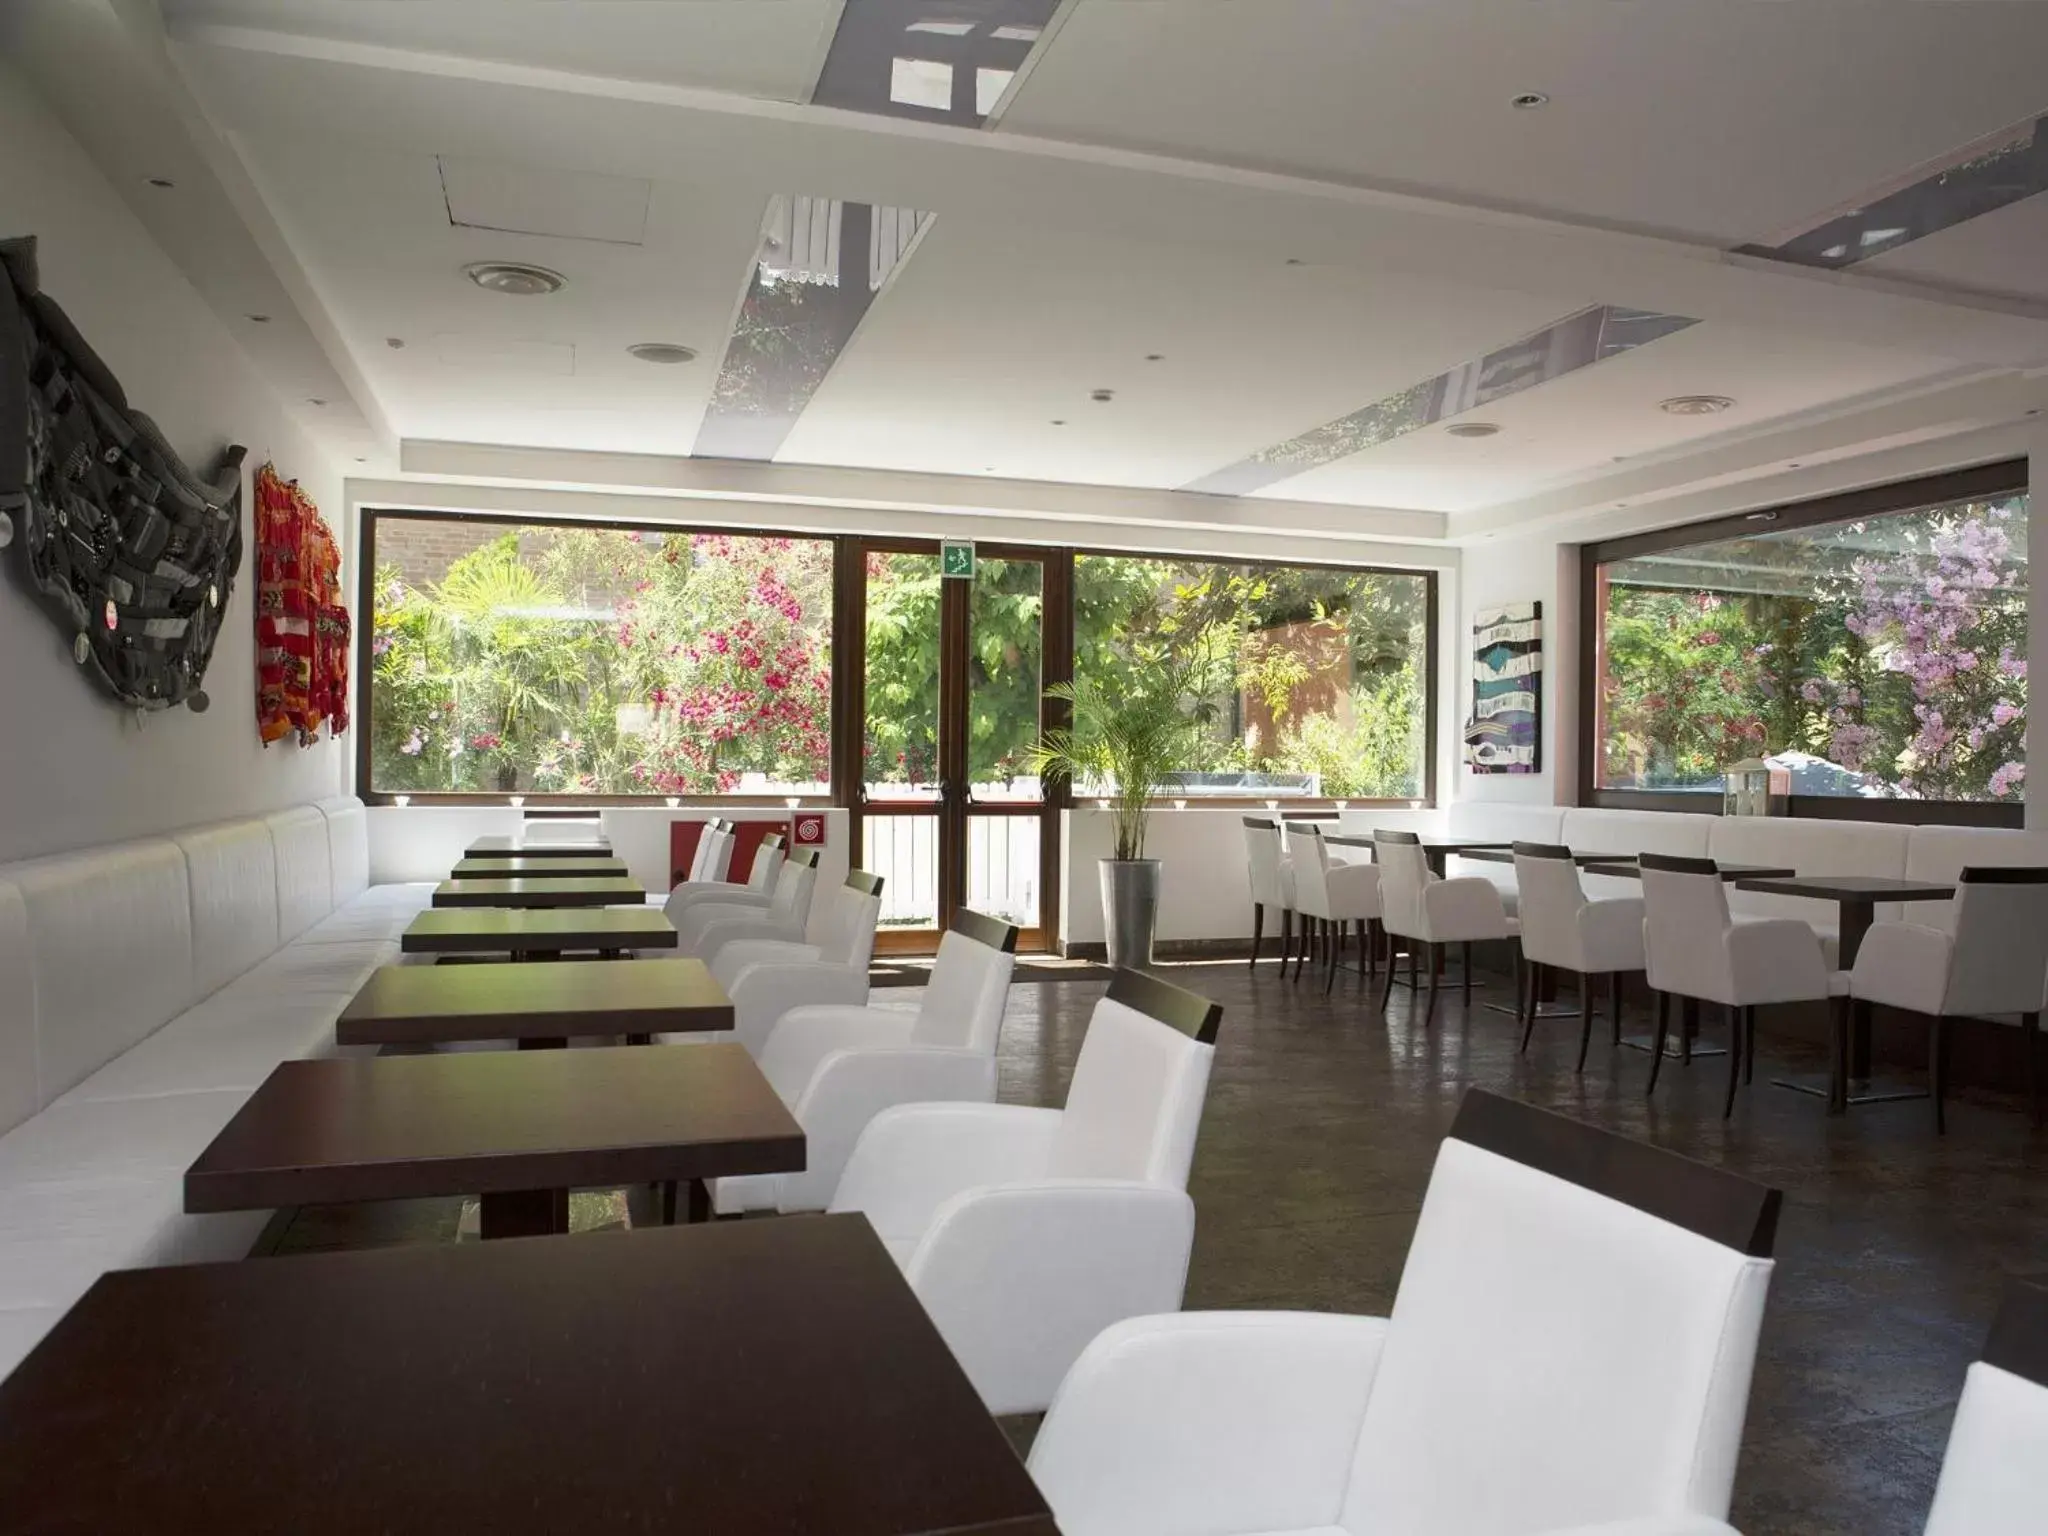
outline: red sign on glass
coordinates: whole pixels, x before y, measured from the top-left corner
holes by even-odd
[[[823,811],[805,811],[793,816],[791,822],[791,843],[793,847],[823,847],[826,843],[827,818]]]

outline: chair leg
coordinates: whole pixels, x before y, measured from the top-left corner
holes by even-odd
[[[1427,947],[1426,961],[1429,972],[1428,990],[1425,1017],[1425,1028],[1433,1025],[1434,1012],[1437,1004],[1441,967],[1441,945],[1431,942]]]
[[[1592,982],[1589,974],[1583,982],[1585,996],[1582,1006],[1582,1025],[1580,1047],[1575,1073],[1583,1074],[1590,1043],[1594,1015]],[[1610,972],[1608,979],[1611,996],[1618,995],[1618,976]]]
[[[1376,979],[1378,967],[1380,945],[1382,937],[1382,926],[1377,918],[1364,920],[1364,938],[1366,953],[1367,976]]]
[[[1390,1005],[1392,991],[1396,982],[1397,962],[1390,945],[1384,983],[1380,993],[1379,1009],[1383,1016]]]
[[[1298,920],[1298,930],[1294,958],[1294,971],[1291,979],[1298,982],[1302,973],[1302,969],[1309,951],[1312,919],[1305,914],[1300,914]]]
[[[1668,1033],[1671,1004],[1670,993],[1659,991],[1656,995],[1656,1026],[1654,1034],[1651,1067],[1646,1088],[1646,1095],[1653,1094],[1664,1057],[1665,1045]]]
[[[1847,995],[1836,998],[1831,1013],[1830,1044],[1830,1077],[1827,1113],[1840,1116],[1847,1110],[1850,1012],[1851,1002]]]
[[[1527,998],[1518,994],[1518,1008],[1523,1026],[1519,1051],[1525,1055],[1532,1037],[1536,1014],[1536,999],[1539,994],[1543,968],[1540,964],[1531,962],[1525,968],[1528,973]]]
[[[1622,972],[1609,973],[1609,1007],[1611,1027],[1612,1044],[1619,1046],[1622,1032]]]
[[[1697,1001],[1691,998],[1684,998],[1680,1004],[1681,1064],[1688,1067],[1692,1064],[1692,1046],[1697,1032],[1701,1010]]]
[[[1330,932],[1331,936],[1325,966],[1324,989],[1326,996],[1333,990],[1335,978],[1341,965],[1346,925],[1344,920],[1338,919],[1332,923]]]
[[[1248,964],[1255,970],[1259,955],[1262,937],[1264,917],[1264,903],[1254,901],[1254,931],[1252,937],[1250,958]]]
[[[1724,1120],[1731,1118],[1737,1090],[1742,1077],[1743,1050],[1743,1008],[1730,1004],[1726,1010],[1729,1029],[1729,1068],[1723,1115]]]
[[[1742,1021],[1744,1036],[1744,1085],[1753,1083],[1756,1058],[1756,1007],[1752,1005],[1744,1008]]]
[[[1945,1099],[1947,1068],[1947,1038],[1944,1018],[1937,1014],[1930,1018],[1930,1090],[1933,1101],[1937,1134],[1945,1134]]]
[[[1461,1001],[1469,1013],[1472,987],[1472,940],[1461,941]]]
[[[1407,959],[1408,965],[1408,982],[1411,992],[1419,990],[1420,980],[1420,965],[1424,947],[1418,939],[1409,938],[1408,943]]]
[[[2023,1045],[2025,1056],[2025,1076],[2033,1125],[2039,1129],[2043,1123],[2043,1107],[2040,1089],[2037,1050],[2039,1027],[2039,1012],[2032,1012],[2022,1015]]]

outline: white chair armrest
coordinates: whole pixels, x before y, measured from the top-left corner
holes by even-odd
[[[1059,1110],[979,1103],[924,1103],[891,1108],[874,1117],[859,1138],[828,1208],[833,1211],[863,1211],[885,1241],[915,1241],[923,1236],[941,1206],[961,1191],[999,1183],[1043,1178],[1061,1118]]]
[[[906,1278],[989,1409],[996,1414],[1043,1410],[1076,1358],[1105,1327],[1130,1317],[1179,1309],[1194,1235],[1194,1204],[1184,1191],[1166,1186],[1119,1180],[1044,1180],[993,1184],[964,1190],[941,1206],[905,1266]]]
[[[805,936],[801,925],[789,917],[772,915],[763,911],[712,904],[694,909],[686,915],[679,928],[679,952],[711,961],[725,944],[746,940],[773,940],[785,942],[802,942]]]
[[[867,972],[823,961],[791,962],[760,962],[743,967],[726,991],[734,1006],[734,1036],[757,1059],[763,1058],[772,1037],[791,1012],[812,1005],[858,1006],[865,1003],[868,992]],[[808,1075],[808,1068],[796,1081],[798,1088]]]
[[[1637,971],[1645,968],[1644,928],[1647,907],[1641,898],[1590,901],[1578,912],[1582,949],[1590,970],[1597,972]]]
[[[1873,924],[1859,947],[1850,980],[1851,996],[1930,1015],[1942,1011],[1952,963],[1953,937],[1940,929],[1907,923]]]
[[[823,958],[818,946],[786,940],[750,939],[725,943],[708,966],[715,980],[729,992],[741,971],[751,964],[767,962],[812,962]]]
[[[744,885],[724,882],[687,881],[669,890],[662,903],[672,921],[679,921],[683,913],[693,906],[710,902],[764,908],[769,905],[768,893],[754,892]]]
[[[1383,1319],[1302,1313],[1226,1312],[1139,1317],[1114,1325],[1092,1341],[1062,1382],[1029,1453],[1029,1468],[1067,1536],[1151,1536],[1192,1529],[1245,1531],[1332,1527],[1341,1511],[1364,1411],[1388,1324]]]
[[[905,1011],[865,1006],[866,976],[843,966],[820,966],[838,973],[850,992],[850,980],[858,980],[861,990],[857,997],[820,998],[789,1010],[775,1023],[756,1055],[762,1072],[786,1103],[794,1104],[810,1084],[821,1063],[834,1051],[907,1045],[916,1015]],[[923,1095],[979,1101],[983,1095]]]
[[[1380,871],[1377,866],[1369,863],[1334,863],[1325,870],[1326,884],[1333,899],[1361,896],[1377,897],[1380,880]]]
[[[1818,936],[1808,924],[1792,917],[1736,921],[1726,934],[1731,976],[1736,992],[1747,1004],[1823,999],[1831,996],[1830,974]]]
[[[1428,937],[1435,942],[1501,937],[1512,931],[1501,895],[1495,885],[1484,877],[1471,876],[1437,880],[1424,887],[1423,895],[1425,919],[1430,931]]]
[[[839,1185],[841,1175],[863,1131],[877,1114],[894,1106],[932,1102],[990,1102],[996,1091],[996,1062],[992,1054],[965,1049],[911,1046],[855,1046],[826,1053],[793,1104],[793,1111],[806,1136],[806,1166],[802,1172],[784,1174],[779,1181],[777,1208],[784,1213],[824,1210]]]

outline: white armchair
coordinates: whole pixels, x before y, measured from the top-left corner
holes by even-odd
[[[1727,1011],[1729,1028],[1729,1071],[1723,1119],[1731,1115],[1738,1083],[1753,1077],[1755,1007],[1768,1004],[1829,999],[1847,991],[1847,974],[1830,971],[1819,935],[1797,918],[1732,919],[1719,866],[1713,860],[1643,853],[1638,860],[1645,904],[1644,938],[1647,981],[1657,996],[1657,1026],[1647,1090],[1653,1093],[1663,1060],[1672,997],[1719,1004]]]
[[[1390,1319],[1252,1312],[1139,1318],[1114,1325],[1088,1347],[1059,1389],[1031,1451],[1030,1468],[1066,1536],[1362,1536],[1385,1531],[1431,1536],[1723,1536],[1767,1284],[1779,1195],[1736,1176],[1476,1089],[1468,1094],[1436,1165]]]
[[[1622,973],[1645,970],[1644,932],[1645,906],[1641,897],[1591,901],[1585,895],[1570,848],[1518,841],[1513,846],[1521,946],[1525,968],[1526,996],[1517,1000],[1523,1017],[1521,1048],[1526,1053],[1539,1013],[1538,1001],[1546,971],[1568,971],[1579,977],[1581,1037],[1576,1071],[1584,1070],[1593,1022],[1592,977],[1604,974],[1608,980],[1611,1029],[1617,1044],[1620,1037]]]
[[[700,840],[697,860],[693,861],[691,876],[671,889],[661,904],[672,923],[679,924],[682,917],[693,905],[710,902],[766,908],[771,902],[784,856],[784,836],[778,832],[763,838],[756,851],[746,882],[728,880],[733,836],[711,829]],[[722,859],[716,850],[706,852],[715,837],[725,845]]]
[[[803,941],[816,881],[816,850],[802,849],[785,859],[778,870],[773,895],[766,907],[725,900],[699,902],[687,908],[675,922],[678,933],[677,954],[710,959],[723,944],[743,937]]]
[[[1068,1367],[1097,1332],[1125,1317],[1179,1307],[1192,1243],[1194,1210],[1185,1188],[1210,1069],[1221,1007],[1153,977],[1121,970],[1090,1020],[1063,1111],[987,1104],[916,1104],[884,1110],[861,1133],[829,1209],[866,1213],[992,1413],[1042,1410]]]
[[[837,1004],[799,1006],[780,1017],[758,1055],[763,1074],[792,1109],[806,1136],[806,1168],[799,1173],[720,1179],[712,1185],[713,1206],[722,1215],[754,1210],[821,1211],[831,1201],[853,1148],[873,1117],[894,1105],[923,1102],[986,1102],[995,1098],[995,1053],[1015,959],[1017,926],[963,909],[942,939],[932,976],[917,1010]]]
[[[1462,1001],[1470,1003],[1472,942],[1516,938],[1518,922],[1508,914],[1500,893],[1491,881],[1478,877],[1440,878],[1431,870],[1417,834],[1400,831],[1374,830],[1374,862],[1379,866],[1382,924],[1389,935],[1406,940],[1411,991],[1417,983],[1418,962],[1427,965],[1429,972],[1425,1026],[1434,1019],[1444,944],[1457,943],[1462,948]],[[1383,1014],[1390,1003],[1396,965],[1390,952],[1386,982],[1379,1003]]]
[[[2048,1441],[2048,1287],[2012,1281],[1979,1360],[1969,1368],[1951,1431],[1924,1536],[2037,1536],[2048,1508],[2048,1463],[2040,1453]]]
[[[732,1001],[735,1017],[734,1037],[759,1059],[772,1031],[790,1010],[808,1004],[860,1003],[865,1001],[884,880],[871,873],[855,869],[812,915],[810,942],[778,938],[735,936],[718,943],[719,935],[741,931],[732,922],[713,925],[706,934],[708,968]]]
[[[1279,940],[1281,964],[1284,970],[1291,946],[1295,902],[1291,861],[1285,851],[1280,827],[1276,818],[1247,816],[1242,819],[1247,848],[1248,872],[1254,916],[1250,964],[1255,967],[1259,956],[1265,920],[1269,909],[1277,912],[1280,920]]]
[[[1952,905],[1952,929],[1898,921],[1872,925],[1857,952],[1845,998],[1837,1000],[1829,1109],[1837,1113],[1847,1109],[1849,1007],[1867,1019],[1871,1005],[1878,1003],[1924,1016],[1930,1027],[1930,1083],[1937,1133],[1945,1131],[1948,1018],[1963,1016],[2018,1016],[2023,1030],[2027,1081],[2034,1124],[2042,1124],[2038,1055],[2039,1016],[2048,1001],[2048,868],[1970,867],[1963,869]]]
[[[1301,831],[1306,846],[1290,860],[1293,896],[1304,930],[1304,952],[1310,924],[1320,925],[1325,994],[1332,989],[1345,945],[1347,931],[1355,927],[1361,953],[1360,971],[1370,975],[1375,967],[1378,944],[1377,931],[1382,912],[1379,869],[1373,864],[1348,864],[1331,861],[1320,826],[1308,822]]]

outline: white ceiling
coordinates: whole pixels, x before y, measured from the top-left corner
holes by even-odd
[[[1788,429],[1882,411],[1886,441],[1918,429],[1899,414],[1968,388],[1969,412],[1926,407],[1943,432],[1980,431],[2038,402],[2048,348],[2048,199],[2036,197],[1838,275],[1723,254],[1812,224],[1977,139],[2048,109],[2048,7],[1987,0],[1669,0],[1631,7],[1608,0],[1257,0],[1075,0],[991,131],[935,126],[804,106],[841,8],[836,0],[165,0],[169,68],[222,178],[246,177],[282,244],[266,253],[305,321],[258,362],[295,380],[329,367],[393,440],[683,457],[688,455],[746,284],[767,199],[793,191],[937,213],[784,443],[779,464],[1002,480],[1057,517],[1062,484],[1171,490],[1600,302],[1699,316],[1695,327],[1484,408],[1500,436],[1460,442],[1434,427],[1278,483],[1254,498],[1178,497],[1189,522],[1301,517],[1301,503],[1347,508],[1361,538],[1410,511],[1498,528],[1510,510],[1655,476],[1669,492],[1781,447]],[[481,259],[535,261],[569,277],[562,294],[521,300],[479,292],[460,269]],[[74,59],[56,99],[76,125],[118,110]],[[1655,402],[1681,392],[1735,396],[1727,416],[1675,419]],[[96,140],[79,131],[124,187],[147,136]],[[652,367],[625,354],[639,340],[697,347],[692,365]],[[6,0],[30,10],[133,12],[125,0]],[[272,308],[217,280],[201,286],[223,311]],[[1536,113],[1506,104],[1523,89],[1553,98]]]

